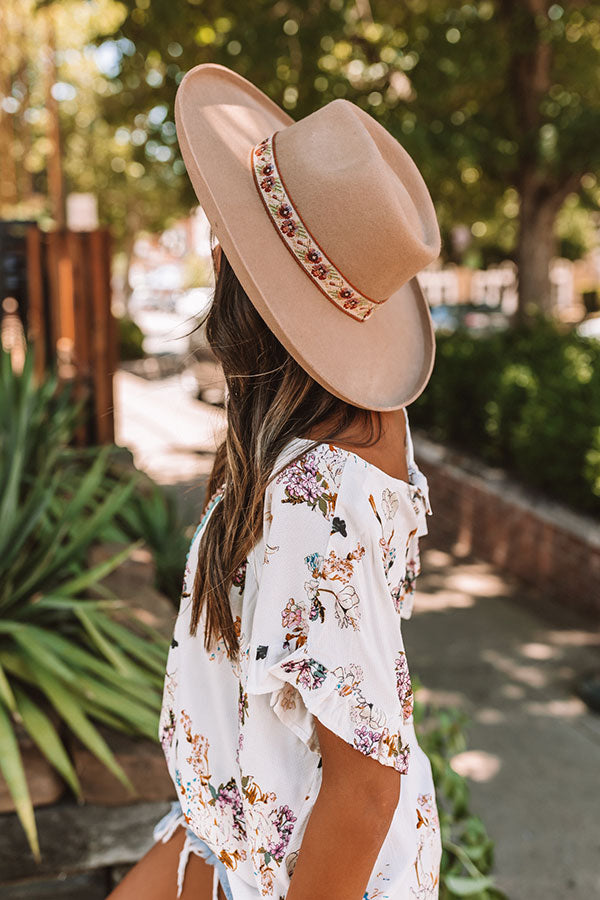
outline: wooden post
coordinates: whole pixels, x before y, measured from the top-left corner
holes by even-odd
[[[112,336],[110,300],[110,264],[108,248],[108,234],[105,229],[90,233],[90,254],[94,333],[93,339],[94,355],[93,363],[96,429],[96,439],[100,444],[114,441],[113,401],[112,382],[113,372],[112,368],[113,352],[110,347]]]
[[[34,353],[34,365],[35,377],[38,383],[42,380],[46,366],[46,338],[44,328],[44,292],[42,268],[42,256],[43,250],[40,229],[36,226],[28,226],[26,233],[26,257],[28,325],[27,339],[31,342]]]
[[[57,374],[62,380],[75,380],[75,398],[85,399],[88,416],[76,434],[77,445],[114,442],[113,377],[118,365],[118,336],[116,322],[111,310],[111,275],[110,236],[108,230],[102,229],[91,232],[70,232],[65,230],[43,233],[33,224],[25,231],[27,309],[28,313],[28,337],[34,349],[36,379],[41,380],[49,366],[56,365]]]
[[[76,373],[75,400],[93,401],[91,353],[91,343],[93,328],[91,317],[90,285],[86,270],[86,261],[89,256],[87,237],[86,233],[66,232],[66,248],[70,260],[73,291],[73,363]],[[90,443],[90,415],[88,421],[81,422],[76,433],[76,442],[80,447]]]

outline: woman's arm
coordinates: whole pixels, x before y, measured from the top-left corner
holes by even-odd
[[[322,758],[322,782],[320,791],[308,822],[286,900],[312,900],[316,897],[325,897],[329,900],[362,900],[371,874],[400,798],[401,776],[399,772],[364,755],[324,726],[315,718]]]
[[[164,843],[158,841],[129,872],[109,896],[109,900],[176,900],[177,890],[177,874],[179,857],[185,838],[185,831],[180,826],[171,839]],[[183,891],[179,900],[211,900],[214,868],[192,852],[188,860],[185,874]],[[221,892],[219,898],[225,899]]]

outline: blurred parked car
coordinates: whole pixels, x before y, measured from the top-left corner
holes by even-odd
[[[586,318],[576,326],[575,331],[578,336],[600,340],[600,313],[597,314],[591,315]]]
[[[186,291],[165,291],[144,286],[134,289],[128,303],[128,310],[131,317],[144,334],[143,349],[148,355],[187,355],[190,351],[207,346],[203,328],[197,327],[208,309],[212,298],[212,288],[196,288]]]
[[[431,315],[435,330],[454,331],[461,323],[461,313],[458,305],[441,304],[430,308]]]
[[[465,328],[474,333],[486,334],[507,328],[509,323],[508,317],[499,309],[482,304],[465,303],[457,304],[447,304],[443,303],[429,308],[436,331],[454,331],[460,328]]]
[[[175,300],[175,311],[184,318],[191,317],[195,317],[199,318],[205,315],[211,305],[213,290],[209,287],[197,287],[184,292],[178,295]]]

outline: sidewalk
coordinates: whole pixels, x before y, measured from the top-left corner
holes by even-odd
[[[471,715],[467,750],[453,759],[454,768],[469,779],[473,812],[481,816],[495,844],[495,878],[511,900],[590,900],[600,896],[599,831],[600,716],[591,714],[571,690],[575,677],[600,665],[600,639],[584,621],[478,559],[455,557],[449,548],[433,547],[428,536],[421,538],[422,568],[413,617],[402,625],[409,664],[424,686],[421,696],[437,704],[459,705]],[[131,447],[137,465],[161,482],[177,486],[192,512],[201,492],[200,484],[210,470],[216,434],[223,421],[222,411],[191,399],[178,376],[155,383],[121,371],[115,378],[117,442]]]
[[[436,703],[462,706],[472,718],[467,734],[468,749],[454,758],[453,768],[468,778],[473,812],[481,816],[495,844],[495,878],[510,900],[589,900],[600,896],[599,827],[600,717],[590,712],[572,691],[572,680],[587,670],[600,667],[599,638],[580,619],[537,596],[481,560],[454,558],[451,553],[429,546],[426,537],[421,539],[422,564],[413,619],[405,623],[403,631],[409,665],[424,685],[422,697]]]

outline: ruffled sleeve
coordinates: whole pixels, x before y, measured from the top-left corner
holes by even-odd
[[[432,510],[430,501],[429,486],[427,478],[416,463],[414,452],[414,447],[407,409],[404,409],[406,424],[406,433],[407,463],[410,481],[413,487],[413,494],[422,500],[422,508],[419,512],[419,525],[417,535],[419,537],[427,534],[428,530],[426,516],[432,515]]]
[[[413,696],[400,627],[401,618],[391,590],[389,572],[396,560],[397,549],[405,547],[409,534],[415,530],[415,515],[408,491],[399,495],[386,490],[374,496],[368,470],[352,464],[346,454],[326,445],[308,454],[271,484],[265,502],[264,560],[260,575],[249,653],[248,692],[270,693],[270,705],[280,719],[313,751],[319,753],[314,717],[359,751],[406,774],[414,732],[412,725]]]

